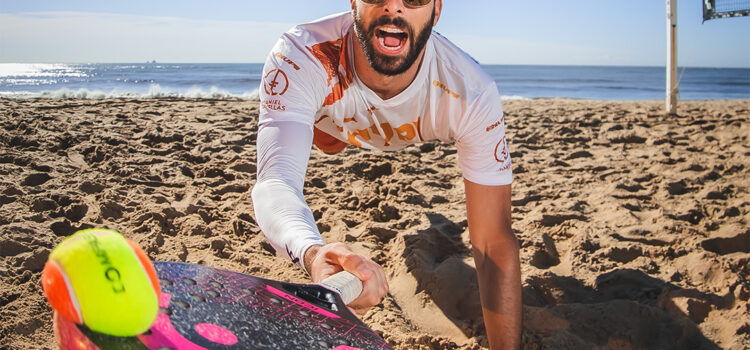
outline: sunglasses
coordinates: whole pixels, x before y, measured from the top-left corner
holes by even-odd
[[[406,6],[412,8],[421,7],[426,5],[430,3],[432,0],[402,0],[405,5]],[[362,0],[362,2],[369,4],[376,5],[380,5],[384,4],[386,0]]]

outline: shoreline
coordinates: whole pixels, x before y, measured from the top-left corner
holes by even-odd
[[[595,347],[662,348],[695,346],[740,349],[750,347],[750,324],[746,316],[750,309],[750,202],[750,100],[679,101],[676,117],[664,113],[664,101],[546,99],[503,101],[514,170],[512,225],[521,245],[524,312],[523,348]],[[307,278],[295,265],[274,255],[254,220],[249,190],[254,186],[258,101],[243,100],[171,98],[74,99],[0,99],[0,319],[0,337],[9,348],[54,348],[50,310],[41,292],[40,273],[51,248],[80,227],[100,226],[116,229],[141,246],[153,260],[196,263],[291,282],[303,282]],[[305,189],[306,197],[325,240],[346,242],[384,267],[391,287],[389,295],[361,319],[397,349],[481,349],[486,347],[464,207],[463,185],[453,145],[431,142],[394,152],[372,152],[351,147],[332,157],[313,149]]]
[[[174,95],[176,96],[157,96],[153,97],[133,96],[91,98],[69,97],[48,97],[44,96],[26,97],[12,97],[0,96],[0,100],[37,100],[41,101],[54,100],[156,100],[163,99],[186,100],[221,100],[236,101],[259,102],[259,99],[236,97],[238,96],[226,97],[189,97]],[[528,101],[541,100],[576,100],[583,101],[640,102],[655,102],[662,101],[665,99],[604,99],[586,98],[564,97],[530,97],[518,96]],[[679,99],[678,102],[725,101],[748,101],[750,98],[707,99],[697,99],[693,100],[687,99],[683,100]],[[515,96],[503,96],[512,101]]]

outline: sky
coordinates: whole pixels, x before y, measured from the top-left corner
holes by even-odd
[[[209,1],[139,0],[120,1],[66,0],[0,0],[0,63],[121,63],[154,61],[163,62],[262,63],[278,37],[292,26],[334,13],[350,10],[349,1],[341,0],[213,0]],[[435,29],[483,64],[664,66],[666,61],[666,0],[585,0],[571,1],[549,0],[444,0],[442,17]],[[678,4],[678,66],[750,68],[750,17],[712,20],[702,23],[702,0],[680,0]]]

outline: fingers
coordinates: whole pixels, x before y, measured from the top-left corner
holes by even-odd
[[[359,297],[348,305],[358,314],[362,315],[371,307],[378,304],[383,297],[388,293],[389,288],[385,274],[382,268],[370,259],[361,255],[357,254],[348,246],[342,243],[334,243],[322,247],[314,260],[312,268],[314,270],[312,274],[315,280],[319,280],[342,270],[345,270],[353,274],[363,282],[363,290]]]
[[[338,263],[342,266],[344,270],[351,272],[361,280],[364,281],[370,280],[376,272],[375,270],[378,270],[379,266],[373,267],[370,260],[349,250],[347,252],[339,256]]]
[[[351,272],[363,282],[363,290],[359,297],[353,301],[350,305],[359,314],[363,314],[371,307],[378,304],[388,291],[389,288],[385,274],[382,268],[370,259],[355,253],[347,246],[343,245],[341,247],[337,247],[337,251],[340,251],[339,260],[340,265],[347,271]]]
[[[352,302],[350,306],[356,309],[360,309],[364,308],[364,312],[371,307],[378,304],[383,297],[385,296],[389,289],[385,275],[381,268],[373,262],[371,263],[377,267],[377,270],[369,280],[363,282],[363,290],[359,297]]]

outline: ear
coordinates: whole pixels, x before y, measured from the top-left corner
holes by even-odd
[[[354,11],[355,9],[356,3],[355,5],[356,0],[350,0],[351,9]]]
[[[434,0],[435,2],[434,8],[435,14],[435,16],[433,26],[434,26],[437,24],[441,14],[442,8],[442,0]]]

